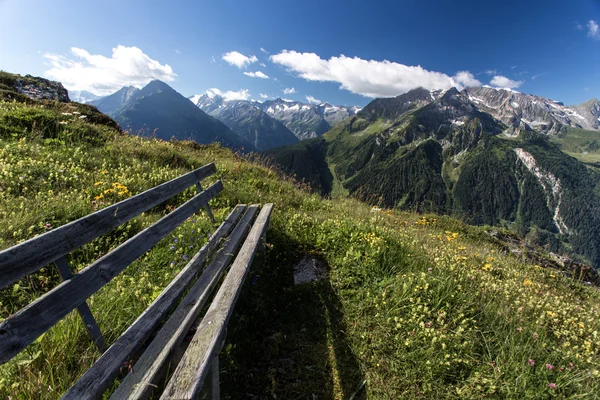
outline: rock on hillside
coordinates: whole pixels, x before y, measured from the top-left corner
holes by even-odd
[[[16,74],[12,74],[1,72],[0,75],[0,89],[11,90],[17,93],[24,95],[33,100],[55,100],[61,102],[69,102],[70,100],[67,91],[60,82],[52,81],[39,77],[34,77],[30,75],[21,76]]]

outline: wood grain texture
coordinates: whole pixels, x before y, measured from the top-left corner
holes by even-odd
[[[208,258],[210,258],[218,246],[220,241],[232,231],[237,221],[247,207],[244,205],[238,205],[210,237],[207,242],[174,279],[144,312],[74,385],[62,396],[61,400],[97,399],[101,397],[104,391],[108,388],[120,371],[125,362],[131,359],[133,355],[149,338],[155,332],[164,316],[169,312],[198,273]]]
[[[106,350],[106,343],[94,317],[86,301],[76,307],[82,319],[83,323],[101,354]],[[64,256],[55,261],[56,266],[63,281],[72,278],[73,274]]]
[[[137,195],[43,234],[0,252],[0,289],[5,287],[32,273],[116,227],[159,204],[180,193],[216,171],[215,164],[211,163],[182,176],[162,184]]]
[[[224,334],[227,323],[232,313],[243,283],[260,242],[262,236],[268,224],[273,205],[267,203],[262,209],[248,236],[225,279],[198,328],[182,359],[168,383],[160,399],[194,399],[198,397],[212,361],[219,349],[219,343]]]
[[[209,265],[166,323],[161,329],[140,358],[135,364],[132,372],[130,372],[113,394],[111,399],[118,400],[126,398],[130,400],[147,398],[158,382],[154,381],[168,362],[172,353],[182,341],[210,297],[222,274],[231,263],[235,254],[242,244],[258,211],[258,205],[250,205],[248,210],[234,230],[225,246]]]
[[[222,181],[217,182],[151,226],[136,235],[115,249],[88,266],[68,280],[63,282],[52,290],[0,323],[0,363],[5,363],[17,354],[71,311],[111,280],[131,263],[151,248],[223,189]]]

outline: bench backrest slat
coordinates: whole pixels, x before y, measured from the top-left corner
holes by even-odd
[[[217,170],[213,162],[198,169],[101,210],[19,244],[9,249],[0,252],[0,289],[5,287],[32,273],[98,237],[185,190],[205,178],[213,174]]]
[[[248,210],[232,233],[224,248],[217,254],[165,324],[161,329],[135,365],[134,373],[129,373],[112,395],[111,400],[127,399],[132,400],[148,398],[154,386],[148,384],[158,384],[161,372],[168,362],[173,352],[182,341],[213,292],[223,273],[231,263],[235,254],[242,244],[258,211],[258,205],[250,205]]]
[[[228,321],[233,313],[233,308],[241,290],[242,285],[254,256],[268,225],[273,204],[266,204],[262,209],[241,249],[224,281],[196,331],[194,336],[183,357],[162,394],[161,399],[193,399],[198,398],[204,379],[209,371],[212,359],[218,352]]]
[[[135,260],[166,236],[176,227],[219,193],[223,188],[222,182],[218,181],[172,212],[79,272],[70,279],[65,281],[12,316],[0,323],[0,363],[5,363],[17,354],[65,316],[76,307],[97,291]]]
[[[246,205],[238,205],[210,237],[207,242],[174,279],[142,314],[96,362],[63,396],[61,400],[85,400],[101,398],[102,394],[110,385],[119,373],[124,363],[132,358],[134,354],[149,338],[156,330],[162,319],[180,298],[206,261],[215,251],[220,241],[232,231],[238,219],[246,209]]]

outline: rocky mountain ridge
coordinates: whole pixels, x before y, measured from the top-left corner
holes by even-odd
[[[196,100],[196,105],[205,112],[221,121],[241,137],[253,144],[256,149],[260,151],[264,151],[273,148],[295,143],[299,140],[287,127],[277,120],[271,117],[253,102],[244,100],[235,100],[227,101],[221,96],[212,93],[196,97],[190,100]]]
[[[357,107],[335,106],[328,103],[317,104],[309,104],[296,101],[290,101],[279,98],[278,99],[265,101],[260,106],[268,115],[280,121],[300,139],[304,139],[318,137],[327,131],[337,123],[347,118],[356,114],[361,109]]]

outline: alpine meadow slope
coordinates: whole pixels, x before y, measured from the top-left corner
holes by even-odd
[[[416,89],[395,98],[374,100],[355,116],[345,120],[323,135],[318,154],[308,152],[308,145],[274,149],[266,153],[286,171],[306,180],[318,193],[331,194],[333,186],[371,204],[399,209],[450,214],[472,224],[484,224],[505,227],[554,253],[567,254],[577,260],[600,268],[600,176],[593,155],[576,148],[581,132],[587,132],[586,148],[594,150],[600,135],[599,131],[586,131],[566,117],[568,110],[557,110],[560,105],[544,106],[545,112],[537,115],[538,119],[548,118],[544,124],[525,123],[520,119],[515,120],[515,109],[532,109],[531,120],[540,98],[502,89],[484,88],[469,88],[460,92],[453,88],[441,93],[431,93],[424,89]],[[572,153],[561,152],[560,146],[570,146]],[[317,164],[323,175],[313,173]],[[507,101],[512,111],[503,111]],[[330,177],[336,177],[332,183],[326,183]],[[531,127],[545,128],[539,132]],[[297,162],[303,159],[313,162]]]
[[[529,245],[505,229],[471,226],[446,216],[374,208],[353,198],[323,199],[275,168],[215,144],[203,145],[190,141],[170,141],[127,134],[111,119],[91,106],[52,98],[58,85],[45,87],[43,81],[32,81],[47,97],[34,101],[12,84],[21,77],[0,72],[0,220],[5,228],[0,233],[0,249],[4,249],[122,200],[210,162],[216,162],[217,172],[212,179],[222,179],[225,190],[210,203],[219,224],[238,203],[276,203],[265,256],[253,264],[229,326],[221,357],[221,391],[223,398],[426,398],[437,399],[558,397],[595,399],[600,391],[600,291],[584,281],[599,282],[597,274],[585,267],[561,264],[540,248]],[[204,211],[199,212],[89,299],[89,304],[109,345],[114,342],[171,281],[214,228]],[[70,314],[14,359],[0,367],[0,398],[58,399],[100,355],[75,312]],[[550,153],[547,163],[563,162],[561,152],[535,136],[517,143],[524,153],[502,152],[505,141],[478,127],[490,130],[501,126],[451,94],[448,98],[403,122],[412,128],[404,136],[427,137],[403,153],[415,161],[402,161],[403,156],[390,156],[392,162],[411,163],[424,177],[444,171],[444,146],[429,136],[424,124],[438,115],[440,104],[455,104],[453,113],[463,130],[447,127],[440,135],[452,136],[454,149],[475,144],[496,157],[494,162],[504,166],[509,153],[528,161],[527,151],[545,168],[535,147]],[[68,262],[76,272],[174,209],[196,193],[189,189],[172,201],[154,208],[69,255]],[[61,283],[53,265],[48,266],[0,292],[0,320],[36,298]],[[316,159],[337,140],[363,141],[374,135],[383,143],[392,143],[390,137],[368,133],[369,122],[357,116],[351,126],[362,130],[350,132],[350,120],[324,137],[306,144]],[[306,255],[318,259],[328,272],[323,280],[294,287],[291,270]],[[439,184],[424,185],[414,193],[425,198]],[[370,152],[380,158],[379,145],[375,142]],[[351,167],[340,164],[340,173]]]

